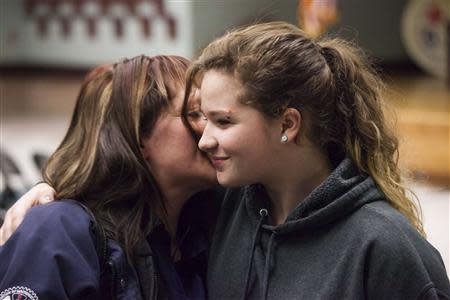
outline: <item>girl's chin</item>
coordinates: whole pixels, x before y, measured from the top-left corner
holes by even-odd
[[[224,187],[229,188],[233,188],[242,186],[243,185],[238,183],[240,182],[236,182],[232,180],[229,179],[231,178],[225,178],[225,177],[218,174],[217,176],[217,180],[218,184]]]

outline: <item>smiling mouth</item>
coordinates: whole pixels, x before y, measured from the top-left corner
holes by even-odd
[[[213,165],[217,168],[217,167],[221,167],[223,165],[225,161],[229,159],[229,157],[222,157],[210,156],[209,158]]]

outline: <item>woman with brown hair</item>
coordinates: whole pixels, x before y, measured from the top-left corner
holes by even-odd
[[[208,45],[190,68],[186,96],[194,85],[200,86],[201,106],[206,118],[191,123],[197,129],[205,127],[199,145],[208,155],[216,170],[218,182],[228,188],[217,224],[210,251],[207,279],[208,297],[214,299],[447,299],[450,293],[449,283],[439,253],[424,239],[422,226],[417,208],[408,196],[397,165],[397,139],[390,131],[384,118],[381,82],[360,51],[340,40],[312,41],[296,27],[280,22],[256,25],[232,31]],[[185,98],[184,114],[189,114],[191,104]]]
[[[174,56],[139,56],[116,64],[98,67],[87,75],[82,85],[67,133],[57,150],[50,157],[43,172],[44,180],[55,189],[55,198],[64,200],[32,208],[19,228],[0,249],[0,299],[14,299],[27,296],[35,299],[205,299],[204,286],[209,229],[209,214],[202,212],[214,202],[207,195],[197,193],[216,184],[214,169],[200,151],[181,117],[181,109],[184,97],[185,73],[189,63],[186,59]]]
[[[209,298],[215,299],[450,299],[450,288],[443,262],[438,252],[426,241],[418,210],[404,185],[398,165],[398,141],[387,124],[383,111],[384,106],[381,82],[361,51],[339,39],[313,41],[296,27],[279,21],[233,30],[209,44],[190,68],[188,88],[194,83],[200,88],[201,108],[207,120],[199,145],[200,149],[206,152],[216,169],[219,185],[233,188],[227,191],[216,227],[209,259],[207,277]]]

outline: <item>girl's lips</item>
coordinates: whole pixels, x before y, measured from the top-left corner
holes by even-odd
[[[219,167],[223,165],[225,161],[229,159],[228,157],[218,157],[210,156],[210,159],[212,163],[215,167]]]

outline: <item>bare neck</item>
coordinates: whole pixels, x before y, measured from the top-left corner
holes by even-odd
[[[295,155],[284,164],[276,176],[272,176],[273,180],[264,185],[271,201],[270,217],[275,226],[284,223],[287,218],[302,201],[318,186],[331,174],[331,167],[329,161],[321,155],[316,152],[312,152],[301,155]]]
[[[181,253],[177,241],[177,230],[179,218],[184,205],[185,205],[188,200],[196,191],[185,190],[178,188],[163,189],[163,197],[166,209],[166,211],[164,214],[160,212],[157,214],[161,217],[164,216],[164,224],[165,228],[169,235],[170,241],[170,254],[173,260],[178,261],[181,257]]]
[[[191,196],[196,192],[193,191],[181,190],[174,188],[176,189],[171,189],[163,193],[165,206],[166,206],[165,222],[166,229],[169,234],[172,242],[176,240],[176,235],[178,223],[179,218],[183,207]]]

